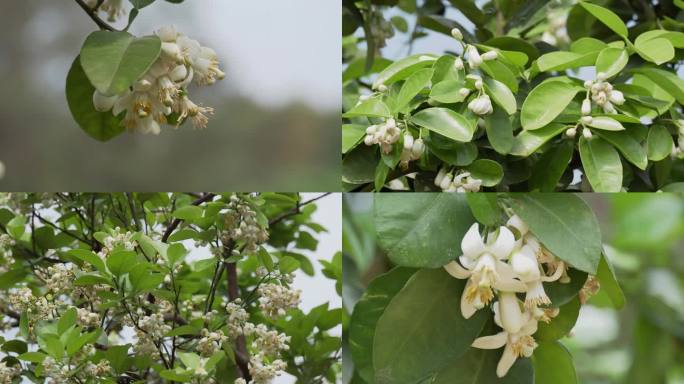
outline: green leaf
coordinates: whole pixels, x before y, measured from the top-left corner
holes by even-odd
[[[17,240],[20,240],[22,236],[25,232],[26,226],[26,218],[21,215],[17,215],[8,222],[6,226],[8,234],[13,238]]]
[[[170,381],[183,382],[190,382],[193,377],[192,371],[186,372],[177,368],[175,370],[164,370],[159,373],[160,377]]]
[[[565,109],[575,96],[579,90],[577,86],[558,81],[549,81],[539,85],[532,90],[528,95],[522,106],[521,115],[521,123],[524,130],[534,130],[542,128],[550,123]]]
[[[285,256],[280,259],[279,264],[279,269],[281,273],[286,274],[291,273],[298,269],[300,266],[300,262],[294,258],[289,256]]]
[[[658,65],[665,63],[671,60],[675,57],[675,51],[671,42],[664,38],[653,38],[655,39],[643,40],[636,39],[635,47],[639,55],[646,60],[654,63]]]
[[[574,142],[567,140],[563,140],[554,147],[544,152],[534,165],[532,169],[532,174],[529,180],[529,187],[530,191],[550,192],[554,191],[565,170],[566,170],[574,152]]]
[[[374,186],[374,191],[380,192],[383,188],[386,182],[389,173],[391,168],[383,161],[378,163],[375,171]]]
[[[374,379],[374,372],[372,360],[373,340],[377,323],[387,306],[395,295],[403,288],[407,281],[417,270],[411,268],[397,267],[390,271],[377,277],[371,282],[363,295],[354,308],[349,325],[349,345],[353,361],[358,374],[368,383],[372,383]]]
[[[543,145],[554,137],[565,131],[568,127],[563,124],[553,123],[542,128],[531,131],[526,131],[524,130],[515,137],[510,154],[518,156],[528,157]]]
[[[540,72],[564,71],[568,69],[594,65],[599,52],[580,53],[564,51],[556,51],[554,52],[547,53],[537,58],[536,65]]]
[[[610,78],[618,74],[626,65],[629,59],[629,55],[625,49],[611,47],[607,47],[602,50],[598,56],[596,63],[596,71],[605,73],[607,78]]]
[[[24,341],[18,340],[9,340],[2,344],[2,346],[1,350],[4,352],[11,352],[15,353],[20,354],[26,353],[28,351],[28,347],[26,343]]]
[[[66,95],[68,106],[73,117],[76,122],[88,135],[97,140],[102,141],[107,141],[115,137],[124,132],[125,128],[121,122],[122,118],[113,115],[111,111],[103,112],[98,112],[93,105],[93,96],[95,89],[91,84],[81,66],[80,60],[80,56],[77,56],[73,63],[67,76],[66,85]]]
[[[652,161],[660,161],[667,157],[671,154],[674,143],[672,137],[667,128],[661,125],[653,125],[649,131],[647,139],[647,147],[648,159]]]
[[[414,73],[406,79],[396,98],[396,102],[394,106],[394,111],[397,112],[402,111],[413,99],[417,95],[427,86],[429,86],[433,73],[433,68],[426,68]]]
[[[643,67],[634,70],[634,72],[639,73],[644,75],[676,99],[679,104],[684,104],[684,81],[675,74],[668,71],[656,68]]]
[[[484,88],[487,94],[491,97],[494,102],[500,106],[510,115],[514,114],[517,109],[517,103],[515,97],[509,88],[501,82],[490,78],[486,78],[484,84]]]
[[[170,337],[176,336],[191,335],[199,335],[202,328],[191,325],[184,325],[173,329],[166,334],[165,336]]]
[[[616,309],[621,309],[625,303],[625,297],[615,275],[615,272],[604,254],[602,254],[596,277],[599,279],[600,289],[605,292],[610,299]]]
[[[435,268],[440,267],[460,255],[460,240],[474,221],[471,215],[464,196],[452,194],[414,193],[409,195],[397,194],[375,194],[375,224],[379,245],[386,251],[389,258],[395,263],[402,266]]]
[[[77,312],[76,307],[71,307],[60,316],[58,323],[58,330],[59,334],[63,334],[71,327],[76,324]]]
[[[628,36],[628,31],[626,26],[619,16],[610,10],[600,6],[582,1],[580,5],[586,10],[609,28],[622,37],[627,38]]]
[[[161,51],[161,40],[156,36],[148,36],[137,38],[127,32],[95,31],[88,36],[81,49],[81,64],[92,85],[104,95],[117,95],[124,92],[146,73],[159,56]]]
[[[153,3],[156,0],[129,0],[132,5],[137,9],[141,9]]]
[[[170,265],[174,265],[182,261],[188,253],[189,251],[185,249],[184,245],[180,243],[174,243],[168,246],[167,253],[167,259]]]
[[[349,111],[344,113],[343,117],[347,118],[356,117],[377,117],[388,118],[392,116],[390,108],[382,101],[380,97],[373,97],[361,102]]]
[[[373,350],[373,365],[375,369],[376,384],[416,383],[441,369],[467,350],[482,329],[491,312],[486,310],[479,311],[467,321],[461,314],[458,299],[465,285],[465,280],[454,279],[441,268],[432,270],[424,269],[417,272],[391,301],[380,318],[375,331]]]
[[[445,80],[433,85],[431,89],[430,95],[430,99],[442,103],[450,104],[462,102],[466,98],[458,92],[465,85],[464,81],[460,80],[449,80]]]
[[[491,114],[484,116],[485,127],[487,138],[495,151],[501,154],[508,154],[512,149],[514,144],[513,129],[512,124],[507,114],[503,109],[497,108]],[[534,131],[539,132],[540,130]]]
[[[259,248],[257,254],[258,258],[261,263],[269,272],[274,270],[274,266],[273,259],[266,249],[262,246],[259,246]]]
[[[122,275],[128,272],[136,266],[137,262],[137,255],[135,252],[127,251],[114,251],[107,257],[106,264],[110,272],[117,277]]]
[[[106,278],[100,275],[94,274],[85,274],[76,278],[73,283],[76,286],[90,286],[100,284],[104,284],[111,285],[112,281],[108,278]]]
[[[203,210],[201,207],[194,205],[185,205],[175,210],[172,214],[175,218],[181,219],[183,220],[194,221],[198,220],[202,218]]]
[[[596,131],[596,134],[603,139],[615,146],[622,155],[630,162],[640,169],[645,170],[648,163],[646,151],[641,144],[634,139],[630,134],[621,132],[601,131]]]
[[[38,337],[38,343],[41,349],[56,360],[60,361],[64,353],[64,346],[61,342],[58,336],[53,334],[47,334],[42,337]]]
[[[478,222],[488,226],[494,226],[500,224],[503,213],[497,202],[496,194],[490,193],[466,193],[466,199],[473,215]]]
[[[579,142],[579,150],[584,172],[595,192],[617,192],[621,191],[623,174],[621,161],[618,153],[613,146],[604,140],[598,137],[588,140],[582,137]]]
[[[501,357],[502,353],[502,349],[492,350],[487,350],[474,348],[470,348],[464,355],[456,357],[443,369],[437,374],[431,384],[534,384],[534,373],[530,358],[519,358],[503,378],[498,378],[496,374],[496,368]]]
[[[98,329],[98,330],[85,334],[83,334],[76,338],[71,339],[67,342],[66,349],[68,356],[73,356],[76,352],[80,351],[83,346],[89,344],[94,343],[99,337],[102,333],[102,330]]]
[[[38,364],[42,363],[43,360],[47,357],[45,354],[38,352],[27,352],[22,354],[17,357],[20,360],[32,362]]]
[[[187,368],[194,369],[200,366],[201,362],[199,355],[198,355],[194,353],[183,352],[179,352],[178,355],[180,359]]]
[[[411,121],[415,124],[457,141],[462,142],[470,142],[476,128],[475,124],[461,115],[447,108],[435,108],[424,109],[412,116]]]
[[[575,195],[569,194],[546,193],[542,194],[512,194],[512,208],[529,227],[531,231],[549,251],[575,268],[592,274],[596,273],[599,263],[602,250],[601,234],[597,219],[592,211],[582,199]]]
[[[355,147],[361,143],[364,137],[367,126],[358,124],[344,124],[342,127],[342,154],[345,154]]]
[[[107,269],[106,269],[104,261],[97,255],[90,250],[80,249],[74,249],[66,252],[66,254],[80,260],[96,268],[98,271],[106,273]]]
[[[482,185],[486,187],[491,187],[496,185],[503,179],[503,169],[501,165],[494,160],[484,159],[477,159],[465,169],[472,174],[471,176],[482,181]]]
[[[377,89],[379,85],[383,84],[388,86],[397,81],[403,80],[415,72],[421,69],[432,65],[437,59],[437,57],[433,55],[417,54],[402,59],[391,64],[381,72],[379,74],[376,80],[373,84],[373,88]]]
[[[378,161],[377,146],[367,146],[363,145],[358,147],[354,150],[350,151],[344,158],[342,164],[342,178],[343,182],[353,184],[361,184],[375,181],[374,180],[375,169]]]
[[[579,384],[572,358],[569,352],[561,343],[555,341],[553,342],[541,342],[534,352],[532,359],[535,376],[535,384]]]
[[[571,301],[559,307],[559,312],[557,316],[551,320],[548,324],[542,321],[538,322],[538,329],[534,336],[537,341],[554,341],[562,338],[568,335],[577,322],[581,305],[580,301],[578,296],[575,296]]]
[[[29,322],[28,315],[26,311],[23,311],[20,316],[19,325],[19,332],[20,334],[23,338],[28,340],[30,335],[29,330]]]

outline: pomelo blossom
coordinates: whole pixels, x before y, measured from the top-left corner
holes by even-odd
[[[116,21],[127,13],[124,6],[124,0],[104,0],[97,10],[107,14],[108,21],[112,22]],[[93,9],[97,6],[98,0],[86,0],[86,4],[92,9]]]
[[[176,127],[189,118],[195,128],[205,128],[208,123],[208,115],[213,114],[213,108],[200,106],[189,98],[188,86],[193,83],[200,86],[212,85],[226,76],[219,66],[218,57],[213,49],[201,46],[199,42],[179,33],[173,26],[161,28],[154,33],[162,40],[161,55],[143,77],[121,95],[104,95],[95,90],[93,97],[93,106],[100,112],[112,111],[115,116],[124,113],[123,125],[128,129],[135,132],[157,134],[161,133],[161,125],[174,122]]]
[[[441,168],[435,178],[434,182],[435,186],[439,187],[443,192],[457,192],[461,193],[468,192],[478,192],[482,184],[482,181],[473,177],[470,172],[464,171],[463,170],[459,171],[452,170],[451,167],[446,166]]]
[[[366,135],[364,139],[364,143],[369,146],[375,145],[379,145],[383,153],[387,154],[391,152],[394,144],[399,140],[401,131],[395,119],[390,118],[383,123],[369,126],[366,130]]]

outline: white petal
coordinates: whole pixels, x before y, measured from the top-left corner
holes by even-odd
[[[505,332],[501,332],[495,335],[480,337],[474,340],[471,347],[482,349],[497,349],[503,347],[506,343],[509,335]]]
[[[523,282],[539,280],[541,274],[539,268],[537,260],[529,246],[525,245],[511,256],[511,265],[513,270]]]
[[[451,275],[456,278],[461,279],[466,279],[471,276],[471,272],[462,267],[457,261],[452,261],[444,266],[444,269]]]
[[[489,246],[489,250],[497,259],[501,260],[508,259],[515,245],[515,239],[513,234],[507,227],[501,226],[499,230],[499,233],[494,243]]]
[[[500,291],[509,292],[525,292],[527,288],[526,284],[521,281],[516,279],[516,276],[512,268],[509,264],[499,261],[495,264],[499,279],[493,284],[493,288]]]
[[[507,221],[506,225],[513,228],[517,229],[521,236],[524,236],[529,231],[529,227],[525,224],[519,216],[515,215],[514,215]]]
[[[534,317],[530,317],[532,318],[522,327],[520,332],[525,335],[532,335],[537,332],[538,326],[538,322]]]
[[[505,292],[499,292],[499,304],[501,320],[503,329],[509,333],[518,333],[524,324],[523,314],[520,308],[520,305],[515,293]]]
[[[492,310],[494,313],[494,318],[495,324],[501,328],[503,328],[503,326],[501,322],[500,309],[499,302],[497,301],[492,304]]]
[[[497,366],[496,374],[500,378],[504,377],[515,362],[517,357],[513,351],[510,344],[506,344],[504,351],[500,360]]]
[[[474,223],[466,233],[462,239],[461,246],[463,253],[467,258],[474,259],[481,255],[485,249],[485,245],[479,232],[479,227],[478,223]]]
[[[466,319],[470,318],[477,310],[473,303],[468,302],[466,299],[466,289],[464,289],[464,290],[461,297],[461,308],[462,316]],[[468,281],[467,287],[470,283],[471,285],[471,281]]]

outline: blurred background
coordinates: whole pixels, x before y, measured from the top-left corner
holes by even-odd
[[[585,194],[581,195],[591,206],[599,219],[607,256],[612,263],[627,300],[626,306],[620,311],[611,309],[607,298],[600,292],[582,308],[577,323],[570,336],[560,340],[571,350],[580,384],[684,384],[684,195],[662,193],[654,194],[626,194]],[[349,315],[368,283],[376,276],[392,268],[389,261],[375,245],[372,210],[374,195],[357,193],[344,195],[343,214],[344,283],[343,300],[345,309]],[[345,355],[345,363],[351,361],[350,356]]]
[[[0,30],[0,159],[6,166],[6,175],[0,182],[0,189],[28,191],[65,190],[245,190],[314,191],[337,190],[339,182],[339,126],[340,6],[336,2],[315,0],[263,1],[188,0],[179,5],[160,0],[141,11],[129,32],[138,35],[150,34],[160,26],[174,25],[183,33],[216,50],[227,77],[213,86],[192,89],[193,100],[215,108],[216,112],[205,131],[194,131],[189,123],[176,130],[166,129],[158,136],[125,133],[107,143],[98,142],[81,131],[70,115],[64,92],[66,75],[85,38],[96,26],[73,0],[57,1],[0,1],[0,14],[4,15]]]

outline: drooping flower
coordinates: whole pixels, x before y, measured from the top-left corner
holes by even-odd
[[[468,105],[468,109],[474,113],[478,115],[484,115],[489,114],[493,112],[493,108],[490,97],[486,94],[482,94],[476,98],[471,101]]]
[[[454,277],[461,279],[469,279],[461,297],[461,310],[464,318],[469,318],[478,310],[489,304],[494,297],[493,289],[509,292],[521,292],[525,291],[525,285],[514,278],[515,276],[510,266],[501,260],[507,260],[515,245],[514,235],[505,227],[500,227],[498,231],[489,234],[486,244],[479,232],[479,225],[475,222],[466,233],[461,243],[463,255],[459,257],[459,262],[453,261],[444,266],[445,270]]]

